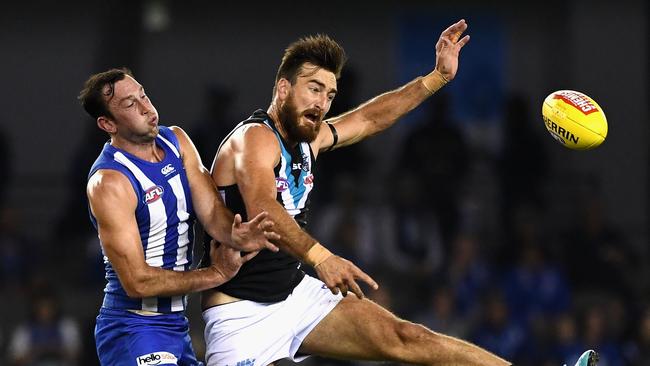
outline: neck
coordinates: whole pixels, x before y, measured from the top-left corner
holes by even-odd
[[[292,146],[296,146],[298,143],[291,140],[288,135],[282,123],[281,123],[278,103],[275,99],[271,104],[267,110],[267,114],[270,116],[273,123],[283,139]]]
[[[111,141],[111,145],[127,152],[143,160],[150,162],[159,162],[163,160],[165,152],[156,145],[155,140],[148,142],[134,142],[122,139],[112,135]]]

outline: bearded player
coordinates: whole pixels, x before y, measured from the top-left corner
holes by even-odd
[[[313,167],[319,154],[358,142],[389,127],[456,76],[459,52],[469,40],[469,36],[461,37],[468,25],[462,20],[443,31],[436,45],[436,66],[430,74],[418,78],[395,90],[383,94],[340,116],[323,121],[337,92],[337,80],[345,60],[344,51],[334,40],[322,35],[300,39],[287,48],[277,74],[271,104],[267,111],[259,110],[237,126],[220,144],[212,169],[212,175],[229,209],[246,217],[267,211],[282,239],[274,242],[281,248],[280,252],[263,251],[244,265],[232,280],[214,289],[203,292],[202,300],[207,348],[206,359],[208,365],[266,365],[285,358],[299,361],[310,355],[347,359],[386,361],[432,365],[503,366],[509,362],[467,342],[431,331],[423,326],[401,319],[365,297],[356,280],[360,280],[377,289],[375,281],[352,263],[332,253],[304,230],[308,196],[314,185]],[[301,262],[314,267],[319,279],[306,275],[300,268]],[[583,359],[583,366],[593,356],[590,352]],[[346,296],[349,291],[357,296]]]

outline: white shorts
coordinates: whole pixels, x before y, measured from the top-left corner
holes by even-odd
[[[310,276],[306,275],[285,301],[274,303],[260,303],[244,300],[212,307],[204,311],[206,351],[205,357],[207,366],[265,366],[277,360],[287,358],[297,362],[304,360],[308,355],[295,356],[303,341],[311,331],[342,299],[341,294],[333,295],[323,282]]]

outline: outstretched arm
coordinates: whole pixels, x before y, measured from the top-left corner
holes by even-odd
[[[234,276],[242,264],[252,257],[250,256],[242,257],[240,253],[225,246],[211,249],[212,265],[205,268],[183,272],[164,269],[150,266],[145,260],[143,248],[135,216],[137,201],[136,195],[129,181],[123,174],[113,170],[99,170],[90,179],[87,186],[87,193],[91,210],[97,221],[99,235],[105,255],[107,256],[128,296],[138,298],[181,295],[218,286]]]
[[[278,250],[268,239],[278,239],[277,234],[272,231],[273,222],[267,219],[267,213],[261,212],[247,223],[243,223],[239,215],[235,216],[225,205],[208,171],[201,162],[198,152],[190,139],[182,129],[175,126],[171,128],[179,140],[182,158],[192,194],[192,202],[199,220],[208,234],[213,238],[238,250],[247,251],[254,251],[263,249]]]
[[[467,28],[465,20],[461,20],[443,31],[436,45],[436,66],[430,74],[416,79],[399,88],[380,95],[366,102],[355,109],[325,121],[335,126],[338,136],[338,141],[335,147],[340,147],[356,143],[367,137],[380,132],[391,126],[401,117],[413,109],[455,77],[458,69],[458,59],[460,50],[469,40],[469,36],[460,37]],[[335,141],[329,128],[322,128],[317,139],[312,144],[314,151],[321,151],[328,150]]]
[[[251,216],[263,211],[268,212],[270,218],[275,224],[275,229],[282,239],[274,241],[280,248],[316,269],[319,276],[334,294],[340,291],[345,295],[348,290],[354,292],[359,298],[363,297],[363,293],[356,282],[357,278],[376,288],[376,283],[371,278],[352,263],[330,252],[299,226],[286,210],[276,199],[277,191],[274,170],[280,155],[280,149],[274,133],[266,127],[261,125],[251,124],[240,129],[237,133],[231,137],[235,179],[244,201],[247,213]],[[212,177],[217,178],[215,170]]]

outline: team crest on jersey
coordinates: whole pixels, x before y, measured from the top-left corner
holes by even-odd
[[[145,204],[150,204],[156,201],[161,198],[164,192],[164,188],[158,185],[150,188],[145,191],[144,198],[143,200]]]
[[[289,187],[289,185],[288,181],[284,178],[280,177],[276,177],[276,188],[278,192],[282,192],[286,191]]]

